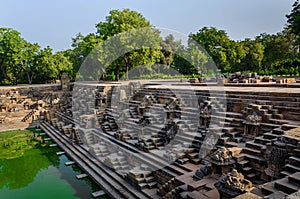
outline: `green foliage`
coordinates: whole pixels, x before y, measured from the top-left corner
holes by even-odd
[[[245,52],[245,55],[241,61],[240,66],[241,66],[240,70],[243,71],[249,70],[253,71],[257,71],[256,72],[262,69],[262,62],[264,55],[264,47],[259,41],[255,40],[246,39],[240,43],[242,45]]]
[[[109,41],[109,45],[105,44],[101,45],[96,48],[96,52],[98,59],[104,69],[107,64],[108,66],[106,73],[110,71],[115,71],[117,80],[120,80],[120,71],[125,71],[125,79],[128,79],[128,74],[129,70],[137,66],[142,65],[149,68],[153,64],[160,61],[160,60],[163,55],[161,51],[159,50],[162,39],[159,35],[159,31],[151,26],[150,22],[145,19],[140,13],[126,9],[120,10],[114,10],[110,11],[110,15],[106,17],[106,22],[101,22],[96,25],[97,33],[101,39]]]
[[[234,41],[230,39],[225,31],[212,27],[203,27],[198,32],[189,34],[188,46],[184,46],[180,41],[176,41],[173,35],[169,35],[162,39],[159,30],[152,26],[150,22],[140,13],[129,9],[117,10],[111,10],[105,20],[96,24],[96,31],[85,36],[79,33],[72,40],[72,49],[54,53],[50,47],[42,48],[37,44],[26,41],[19,32],[10,28],[0,28],[0,85],[15,85],[19,83],[41,83],[60,78],[62,72],[66,72],[74,80],[76,76],[88,80],[96,80],[103,79],[116,81],[120,79],[123,74],[123,79],[128,79],[129,70],[136,70],[138,74],[141,74],[164,78],[161,74],[165,72],[168,77],[168,70],[173,69],[181,74],[187,75],[198,74],[201,70],[202,76],[209,76],[215,73],[214,65],[224,73],[240,71],[254,71],[266,75],[298,75],[300,68],[298,62],[300,54],[300,2],[296,0],[290,14],[286,15],[287,19],[287,27],[282,31],[276,34],[262,33],[254,39],[245,39],[241,41]],[[87,68],[80,70],[80,74],[76,74],[83,63]],[[193,44],[192,40],[198,42]],[[199,48],[199,44],[204,49]],[[157,76],[153,75],[158,72]]]
[[[295,35],[297,35],[298,39],[299,42],[300,38],[300,5],[299,0],[296,0],[294,4],[293,3],[293,8],[290,14],[288,15],[286,15],[288,24],[288,26]]]
[[[217,29],[213,27],[209,28],[208,27],[204,27],[194,34],[191,34],[190,37],[199,43],[208,53],[216,64],[219,69],[224,72],[233,70],[231,68],[231,67],[236,65],[236,64],[241,62],[241,60],[245,54],[242,47],[237,42],[230,40],[227,34],[224,30],[217,30]]]

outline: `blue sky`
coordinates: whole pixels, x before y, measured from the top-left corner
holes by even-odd
[[[104,21],[110,10],[115,9],[129,8],[141,13],[156,27],[171,29],[185,34],[194,33],[205,26],[212,26],[226,31],[231,39],[237,40],[241,40],[245,38],[253,38],[263,32],[274,33],[281,31],[286,22],[285,15],[290,13],[294,0],[188,0],[184,1],[180,0],[0,0],[0,27],[9,27],[18,30],[27,41],[39,43],[43,47],[50,46],[56,51],[70,48],[72,42],[71,38],[80,32],[84,34],[95,32],[95,24],[101,21]]]

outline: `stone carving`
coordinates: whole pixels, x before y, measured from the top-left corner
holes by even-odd
[[[166,104],[166,109],[169,111],[175,111],[178,105],[177,103],[177,99],[175,98],[170,98],[169,102]]]
[[[70,80],[67,74],[68,73],[63,73],[61,77],[61,86],[63,91],[69,91],[70,89]]]
[[[152,102],[149,95],[145,95],[144,98],[139,107],[147,107],[153,104],[152,103]]]
[[[253,113],[247,116],[246,118],[246,122],[256,124],[260,123],[262,119],[261,115],[260,117],[256,112],[253,112]]]
[[[248,115],[245,119],[243,123],[244,125],[244,135],[251,137],[254,137],[260,135],[261,131],[260,130],[260,124],[262,120],[262,117],[257,114],[256,112],[252,112],[252,113]]]
[[[252,184],[249,180],[245,179],[243,175],[240,173],[238,173],[236,169],[233,169],[232,172],[222,176],[215,185],[215,186],[221,194],[221,196],[225,194],[230,196],[233,197],[240,195],[240,194],[250,190],[252,186]]]
[[[285,164],[285,160],[287,159],[288,155],[288,153],[286,149],[282,147],[285,147],[285,144],[281,143],[276,143],[274,144],[278,146],[273,146],[268,156],[268,167],[269,168],[265,169],[265,173],[272,178],[279,178],[280,176],[280,172],[281,172],[283,167]]]
[[[212,154],[211,159],[221,163],[231,162],[230,161],[232,157],[232,155],[230,151],[224,147],[219,148],[216,152],[215,152]]]
[[[173,121],[168,121],[168,122],[164,128],[162,129],[166,130],[162,132],[164,132],[162,136],[162,141],[163,139],[164,144],[168,144],[171,140],[173,140],[178,132],[178,128],[179,129],[177,124]]]
[[[202,167],[196,171],[194,177],[198,179],[203,179],[203,177],[208,175],[212,172],[212,168],[210,166],[206,165]]]
[[[200,126],[208,127],[209,125],[209,120],[211,116],[212,110],[211,106],[211,102],[209,101],[207,101],[203,103],[200,103],[199,109],[200,107]]]

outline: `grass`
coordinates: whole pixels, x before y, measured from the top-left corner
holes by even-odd
[[[26,151],[31,149],[38,145],[43,145],[43,140],[39,135],[40,131],[35,129],[27,129],[25,130],[15,130],[3,132],[0,132],[0,159],[2,158],[7,159],[11,159],[21,157]]]

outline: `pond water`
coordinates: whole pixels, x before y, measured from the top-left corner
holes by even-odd
[[[65,155],[57,156],[56,153],[60,150],[55,147],[49,147],[49,143],[39,143],[38,139],[32,139],[35,137],[29,137],[34,142],[26,141],[26,136],[21,136],[22,132],[14,135],[14,141],[7,142],[8,138],[3,138],[4,133],[0,132],[0,150],[5,151],[6,149],[6,154],[0,154],[0,199],[20,199],[24,198],[37,199],[73,199],[78,198],[87,199],[92,198],[91,193],[100,190],[90,179],[86,178],[79,180],[77,180],[75,176],[83,172],[75,165],[69,166],[65,166],[64,163],[70,160]],[[15,154],[10,157],[7,153],[10,148],[12,150],[11,154]],[[18,143],[18,148],[13,146]],[[29,144],[33,147],[28,147]]]

